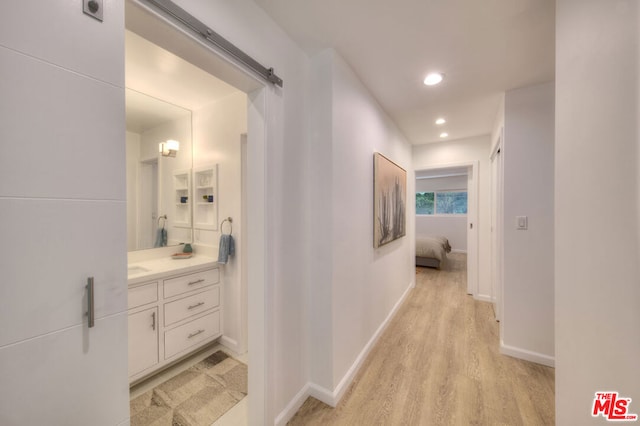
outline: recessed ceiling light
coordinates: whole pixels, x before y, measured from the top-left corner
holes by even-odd
[[[435,124],[440,125],[447,123],[445,122],[447,121],[443,118],[438,118],[435,122]]]
[[[425,77],[424,81],[424,84],[429,86],[438,84],[439,83],[443,80],[444,76],[444,74],[436,72],[432,72],[434,73],[430,73]]]
[[[444,132],[440,134],[440,138],[445,138],[449,136],[448,133]]]

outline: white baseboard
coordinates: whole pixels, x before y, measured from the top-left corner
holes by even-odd
[[[375,344],[408,295],[415,285],[411,282],[403,294],[393,307],[388,315],[370,339],[334,391],[329,390],[312,382],[307,383],[294,397],[280,413],[275,419],[274,424],[278,426],[286,424],[295,414],[310,395],[311,396],[332,407],[336,407],[342,397],[352,382],[360,367]]]
[[[461,253],[466,254],[467,252],[467,250],[457,249],[452,248],[451,251],[451,253]]]
[[[280,413],[274,421],[274,425],[278,426],[285,425],[291,419],[304,403],[310,395],[309,389],[310,385],[308,382],[294,397]]]
[[[555,358],[551,356],[546,355],[507,345],[501,340],[500,345],[500,351],[502,354],[510,356],[528,361],[534,362],[539,364],[555,368]]]
[[[388,315],[365,346],[351,367],[347,372],[336,388],[333,393],[333,404],[328,404],[334,407],[336,406],[352,382],[356,374],[369,353],[400,307],[412,289],[411,282],[403,294],[391,310]]]
[[[223,335],[219,340],[220,344],[224,346],[237,354],[242,353],[241,349],[237,341],[228,337]]]
[[[335,398],[335,393],[325,388],[314,383],[307,383],[308,388],[309,396],[310,396],[330,406],[335,408],[337,404]]]
[[[475,300],[481,301],[484,302],[493,302],[493,301],[490,295],[479,294],[473,296]]]

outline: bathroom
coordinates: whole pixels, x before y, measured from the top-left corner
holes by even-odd
[[[181,29],[144,9],[140,1],[108,2],[102,22],[84,14],[80,3],[47,3],[34,10],[21,2],[5,4],[0,51],[3,65],[2,96],[4,147],[2,212],[4,238],[9,242],[3,264],[3,320],[6,325],[0,337],[3,391],[0,424],[67,423],[72,416],[77,424],[129,424],[129,387],[127,342],[128,296],[125,130],[125,27],[164,48],[185,55],[185,59],[246,93],[246,181],[245,202],[241,202],[242,190],[225,195],[227,156],[210,152],[200,165],[217,164],[219,218],[232,217],[237,253],[220,271],[219,286],[224,286],[221,343],[249,349],[249,418],[265,418],[265,392],[270,364],[265,362],[266,344],[282,346],[269,332],[271,322],[265,297],[277,277],[264,251],[270,247],[270,257],[279,251],[267,242],[267,233],[279,230],[267,216],[281,195],[275,184],[281,179],[283,167],[277,163],[267,171],[266,155],[272,156],[282,137],[282,101],[273,85],[204,45]],[[218,230],[209,247],[193,242],[194,258],[174,261],[169,256],[178,251],[177,246],[151,249],[171,264],[192,261],[211,250],[211,264],[216,267]],[[24,31],[25,17],[37,21],[38,31]],[[131,8],[147,19],[132,19]],[[241,130],[233,138],[242,148]],[[90,295],[95,309],[89,317]],[[94,292],[89,291],[88,281],[94,281]],[[301,235],[291,223],[292,235]],[[296,132],[297,145],[304,133]],[[225,275],[235,273],[233,282]],[[294,121],[302,123],[300,112]],[[239,278],[246,267],[246,279]],[[273,64],[279,68],[279,56]],[[297,193],[287,192],[289,199]]]
[[[128,18],[125,39],[127,214],[127,244],[129,269],[129,376],[132,400],[221,349],[246,364],[248,359],[246,268],[243,262],[245,245],[243,204],[247,145],[247,94],[146,39],[129,28],[137,25]],[[235,251],[227,256],[226,263],[219,263],[219,241],[231,235]],[[168,287],[183,279],[205,280],[182,291]],[[176,317],[175,309],[186,311],[184,315]],[[245,400],[237,409],[247,411]]]

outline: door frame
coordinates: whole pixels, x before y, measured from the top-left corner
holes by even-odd
[[[502,127],[498,133],[498,138],[490,156],[492,171],[491,194],[492,194],[491,207],[492,214],[491,215],[492,224],[491,241],[491,300],[494,305],[495,315],[497,321],[501,321],[504,310],[503,301],[503,278],[504,252],[503,247],[504,225],[504,198],[503,194],[504,182],[504,135],[504,129]]]
[[[414,174],[423,171],[432,171],[442,169],[460,168],[466,167],[470,178],[467,190],[468,201],[467,224],[467,294],[477,297],[479,290],[479,236],[478,232],[479,204],[479,181],[478,177],[479,167],[479,161],[476,160],[462,162],[437,164],[414,168]]]

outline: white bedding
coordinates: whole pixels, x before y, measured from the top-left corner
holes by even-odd
[[[446,257],[446,253],[450,253],[451,249],[447,238],[440,236],[428,236],[418,235],[416,238],[416,257],[434,258],[442,262]]]

